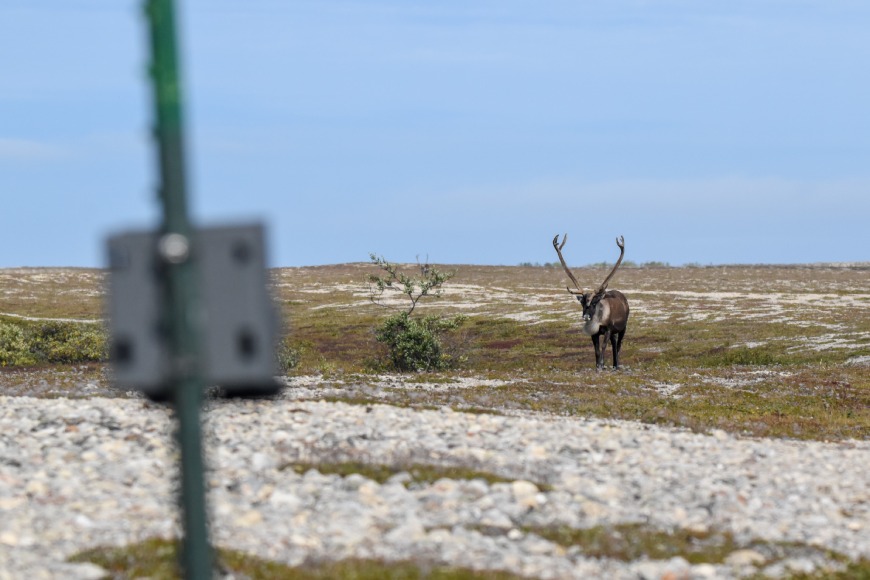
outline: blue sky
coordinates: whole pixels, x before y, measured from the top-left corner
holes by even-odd
[[[870,2],[841,0],[646,0],[462,0],[422,1],[191,0],[179,2],[192,211],[199,225],[261,219],[268,223],[271,265],[288,266],[364,261],[372,251],[395,261],[413,261],[418,254],[438,263],[513,264],[556,261],[550,242],[556,233],[570,233],[565,258],[577,265],[616,258],[615,235],[626,236],[626,260],[683,263],[790,263],[870,260]],[[0,11],[0,185],[0,266],[102,266],[104,235],[126,228],[153,227],[158,217],[154,155],[149,137],[151,106],[144,73],[147,61],[145,24],[139,0],[3,0]]]

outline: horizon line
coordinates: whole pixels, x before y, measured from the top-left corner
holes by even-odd
[[[655,261],[638,262],[624,261],[621,268],[639,269],[648,268],[653,269],[660,268],[684,269],[730,267],[776,267],[785,268],[814,267],[870,269],[870,261],[831,261],[809,262],[738,262],[710,263],[689,262],[681,264],[672,264],[667,261]],[[561,268],[561,264],[557,262],[523,262],[511,264],[477,263],[445,263],[435,262],[429,264],[436,266],[507,267],[524,268]],[[265,269],[270,270],[290,268],[310,268],[344,266],[373,266],[372,262],[364,261],[324,263],[295,265],[267,265]],[[61,270],[65,269],[74,270],[108,270],[108,266],[77,266],[67,265],[33,266],[19,265],[21,266],[0,266],[0,271],[8,270],[31,269]],[[598,268],[609,267],[613,263],[603,261],[578,265],[568,264],[574,268]],[[397,261],[392,263],[404,266],[418,266],[418,262],[407,262]]]

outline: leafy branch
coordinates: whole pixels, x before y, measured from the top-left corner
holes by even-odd
[[[371,253],[370,258],[371,262],[383,271],[385,275],[370,275],[368,279],[370,286],[370,299],[373,303],[383,307],[406,311],[407,316],[412,313],[421,299],[426,296],[439,297],[442,285],[455,276],[454,272],[443,272],[427,264],[420,266],[421,273],[419,277],[412,277],[399,270],[397,265],[389,262],[381,256]],[[410,302],[410,306],[405,308],[398,308],[384,302],[385,293],[392,292],[407,296]]]

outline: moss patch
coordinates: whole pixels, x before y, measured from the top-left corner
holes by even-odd
[[[497,483],[509,483],[515,480],[490,473],[459,466],[445,466],[421,464],[399,465],[388,465],[357,462],[315,463],[293,462],[279,466],[280,470],[290,469],[299,474],[303,474],[309,470],[313,469],[324,475],[334,474],[343,477],[353,474],[359,474],[380,484],[384,483],[397,473],[407,472],[411,479],[403,483],[406,487],[429,484],[443,478],[457,480],[465,480],[482,479],[491,485]],[[553,488],[546,484],[535,483],[543,491],[548,491]]]
[[[792,577],[809,580],[857,578],[870,578],[870,561],[851,562],[844,556],[835,552],[804,544],[760,541],[738,542],[731,533],[719,531],[693,531],[684,529],[668,531],[655,529],[643,524],[623,524],[612,526],[602,526],[586,529],[576,529],[561,527],[536,528],[532,527],[523,528],[526,533],[532,533],[565,547],[578,546],[587,557],[613,559],[630,562],[644,558],[664,560],[679,556],[693,564],[724,564],[729,555],[739,550],[751,550],[757,553],[764,559],[759,568],[794,558],[809,558],[830,563],[828,569]],[[759,573],[758,578],[765,578]]]
[[[371,560],[347,560],[336,562],[314,562],[296,567],[262,559],[238,551],[219,549],[216,556],[217,564],[222,573],[253,580],[407,580],[513,580],[521,577],[504,572],[494,571],[477,571],[454,567],[405,562],[386,562]],[[90,562],[104,568],[113,578],[149,578],[153,580],[172,580],[180,578],[178,566],[178,541],[162,539],[151,539],[140,543],[118,548],[97,548],[79,553],[69,559],[73,562]]]

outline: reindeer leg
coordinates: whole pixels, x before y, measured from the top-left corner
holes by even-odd
[[[598,364],[599,368],[603,368],[605,366],[605,362],[606,350],[608,342],[610,342],[612,334],[608,327],[603,336],[601,356]]]
[[[622,341],[625,334],[626,330],[623,330],[617,334],[616,342],[613,346],[614,364],[614,368],[619,368],[619,353],[620,355]]]
[[[596,334],[591,336],[595,352],[596,366],[599,370],[603,365],[601,361],[603,359],[601,358],[599,342],[600,334]]]
[[[619,343],[622,338],[622,332],[615,332],[610,335],[610,345],[613,350],[613,368],[618,370],[619,366]]]

